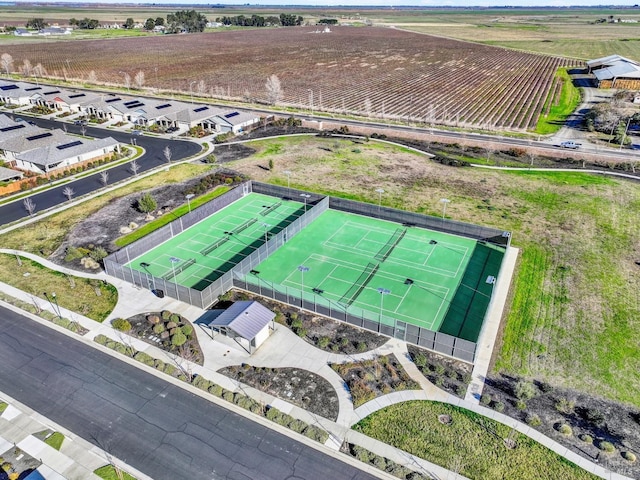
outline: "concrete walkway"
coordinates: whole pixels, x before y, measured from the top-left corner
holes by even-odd
[[[530,437],[583,468],[605,479],[621,480],[627,477],[612,473],[580,456],[528,426],[502,414],[478,405],[475,395],[471,400],[462,400],[441,390],[428,381],[409,358],[406,344],[396,339],[391,339],[375,350],[359,354],[343,355],[322,351],[305,342],[284,326],[278,325],[269,340],[251,356],[237,344],[225,337],[216,336],[212,339],[209,331],[201,328],[194,329],[205,357],[204,366],[191,364],[154,346],[128,336],[111,328],[109,321],[100,324],[83,316],[61,308],[63,316],[79,322],[90,331],[82,339],[99,348],[92,340],[97,334],[103,334],[113,339],[127,344],[154,357],[179,364],[229,390],[241,392],[265,404],[273,406],[308,423],[322,427],[331,434],[326,446],[336,453],[345,440],[411,468],[416,469],[434,478],[446,478],[454,473],[351,430],[353,424],[373,412],[392,404],[409,400],[426,400],[443,402],[462,407],[496,420]],[[246,363],[259,367],[288,367],[305,369],[322,376],[336,389],[340,410],[336,421],[331,421],[218,373],[219,368]],[[421,389],[393,393],[379,397],[356,409],[352,405],[349,393],[342,379],[330,368],[329,364],[364,360],[392,353],[396,356],[411,378],[419,384]],[[32,259],[52,269],[79,276],[109,281],[118,288],[119,297],[118,304],[107,320],[119,317],[126,318],[136,314],[165,309],[179,313],[192,322],[201,316],[203,310],[169,298],[159,299],[149,292],[104,274],[87,274],[63,268],[33,254],[0,248],[0,253],[18,254]],[[52,311],[52,306],[47,302],[0,282],[0,288],[9,295],[31,303],[38,301],[40,308]],[[474,370],[474,381],[483,381],[492,349],[487,349],[489,354],[484,365]],[[112,355],[157,375],[164,375],[133,360],[108,350]],[[239,413],[258,421],[258,417],[240,408]],[[34,318],[56,329],[61,329],[46,320]],[[516,250],[507,262],[515,264]],[[285,433],[299,439],[299,435],[286,429]],[[495,302],[504,301],[497,290]],[[211,401],[219,401],[215,397],[202,393]],[[185,388],[195,388],[174,380]],[[228,409],[233,406],[223,402]],[[68,335],[75,335],[65,330]]]

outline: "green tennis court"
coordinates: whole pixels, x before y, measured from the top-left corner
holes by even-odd
[[[279,232],[304,213],[305,207],[298,202],[288,201],[264,195],[251,193],[203,220],[176,236],[149,251],[127,264],[132,269],[171,281],[187,287],[202,290],[263,244],[268,237]]]
[[[254,274],[247,275],[247,281],[256,282],[282,292],[303,291],[304,298],[321,303],[328,303],[334,308],[342,308],[349,313],[394,326],[395,319],[435,331],[440,331],[472,341],[477,340],[492,291],[490,276],[497,276],[505,249],[470,239],[333,210],[328,210],[277,251],[255,268]]]

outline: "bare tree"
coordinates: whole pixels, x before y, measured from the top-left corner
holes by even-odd
[[[47,75],[47,70],[43,67],[41,63],[39,63],[33,68],[32,72],[34,76],[39,77],[43,77]]]
[[[33,68],[31,63],[28,59],[24,59],[23,64],[21,69],[23,76],[30,76]]]
[[[136,74],[134,78],[134,81],[137,88],[141,90],[145,83],[145,75],[144,71],[140,70]]]
[[[530,162],[530,166],[533,166],[536,158],[536,154],[533,150],[529,150],[527,153],[527,157],[529,158]]]
[[[136,160],[133,160],[130,164],[130,170],[134,176],[137,176],[138,172],[140,169],[140,167]]]
[[[123,74],[124,80],[124,86],[128,91],[131,85],[131,77],[128,73],[124,72]]]
[[[11,73],[9,72],[13,70],[13,57],[9,54],[7,53],[3,53],[0,58],[0,63],[2,67],[2,68],[8,76]]]
[[[103,185],[104,186],[106,187],[108,183],[109,176],[109,172],[105,170],[100,173],[100,180]]]
[[[281,99],[283,95],[281,84],[279,78],[274,74],[267,79],[265,86],[267,93],[267,98],[269,103],[273,105],[277,104]]]
[[[206,82],[205,84],[204,80],[200,80],[197,84],[196,86],[196,90],[199,96],[203,96],[205,93],[207,89]]]
[[[485,146],[484,149],[486,153],[486,163],[489,163],[490,160],[492,155],[495,151],[495,148],[491,145],[489,144]]]
[[[92,84],[96,84],[97,82],[97,75],[95,71],[96,70],[91,70],[88,75],[87,78],[87,82]]]
[[[64,188],[62,192],[64,196],[66,196],[69,202],[75,193],[74,189],[69,186],[68,186]]]
[[[81,128],[81,133],[83,137],[86,136],[86,128],[87,127],[83,126]]]
[[[163,153],[165,160],[166,158],[167,163],[169,163],[171,162],[172,154],[171,148],[168,146],[167,146],[163,149]]]
[[[63,122],[62,127],[65,133],[67,133],[67,125],[68,124],[64,123]]]
[[[23,204],[25,209],[30,216],[34,216],[33,215],[36,209],[36,205],[34,201],[30,198],[26,198],[23,200]]]

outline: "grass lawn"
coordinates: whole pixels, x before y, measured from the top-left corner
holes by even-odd
[[[47,438],[45,439],[45,443],[57,450],[60,450],[61,447],[65,437],[62,433],[58,432],[55,432]]]
[[[453,468],[456,464],[460,466],[459,473],[473,480],[507,478],[522,480],[546,478],[560,478],[564,480],[593,479],[598,478],[564,459],[547,448],[499,423],[464,409],[450,405],[424,401],[411,401],[390,406],[371,414],[353,427],[357,431],[399,448],[419,457],[447,468]],[[512,449],[506,448],[504,440],[509,438],[516,441],[516,447]],[[447,425],[439,421],[439,415],[449,415],[452,421]]]
[[[189,212],[189,205],[183,205],[165,214],[155,220],[148,223],[134,231],[117,239],[115,243],[118,247],[123,247],[158,229]],[[191,200],[191,209],[194,209],[203,204],[229,191],[229,187],[225,186],[220,186],[201,196]]]
[[[550,134],[555,133],[563,126],[566,119],[579,106],[581,99],[580,90],[574,86],[568,73],[565,68],[560,68],[556,74],[557,79],[563,81],[559,99],[552,98],[554,92],[550,92],[545,108],[551,103],[548,115],[541,115],[536,126],[535,132],[541,134]]]
[[[50,295],[55,292],[57,301],[60,306],[75,312],[80,313],[101,323],[108,316],[117,303],[118,295],[116,288],[109,284],[105,285],[103,282],[74,276],[68,276],[63,273],[51,270],[29,259],[21,258],[20,266],[15,255],[0,254],[0,278],[6,283],[38,297],[41,304],[48,301],[44,296],[44,291]],[[96,288],[101,293],[98,297]]]
[[[59,247],[72,227],[77,223],[103,207],[112,200],[132,193],[160,186],[166,184],[178,183],[211,170],[211,165],[199,164],[183,164],[173,167],[168,171],[162,171],[154,175],[139,180],[121,188],[111,191],[56,214],[34,223],[26,227],[20,228],[0,236],[0,244],[5,248],[12,248],[49,255]]]
[[[129,474],[120,470],[116,471],[113,465],[109,464],[99,468],[92,472],[99,477],[105,480],[136,480],[136,478]]]
[[[497,346],[495,370],[536,379],[640,406],[640,345],[638,332],[640,328],[640,274],[635,261],[640,260],[640,244],[637,227],[640,223],[640,191],[634,183],[583,173],[482,171],[478,169],[449,167],[431,162],[423,156],[381,145],[371,148],[375,141],[363,145],[344,140],[300,137],[291,140],[277,139],[277,153],[267,153],[275,149],[269,141],[251,142],[251,146],[259,150],[260,162],[253,157],[228,164],[257,180],[287,186],[286,171],[290,171],[291,186],[374,203],[378,202],[377,188],[383,188],[382,205],[438,216],[442,213],[441,198],[448,198],[447,216],[457,220],[513,231],[513,245],[521,249],[514,285],[512,307],[506,316],[502,343]],[[273,172],[259,168],[274,159]]]

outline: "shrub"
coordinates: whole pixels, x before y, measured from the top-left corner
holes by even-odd
[[[234,399],[234,393],[230,391],[225,390],[222,394],[222,398],[227,401],[233,403]]]
[[[579,438],[585,443],[587,444],[591,444],[593,443],[593,439],[590,435],[586,434],[582,434]]]
[[[193,378],[192,383],[192,385],[200,389],[205,391],[209,391],[209,388],[213,385],[210,381],[203,377],[199,375],[197,375]]]
[[[367,342],[358,342],[356,346],[357,351],[360,352],[364,352],[366,351],[368,347],[366,343]]]
[[[371,455],[371,452],[370,452],[366,449],[357,445],[353,445],[352,450],[355,457],[360,461],[364,463],[369,463]]]
[[[170,311],[166,310],[165,310],[161,312],[161,316],[163,320],[168,320],[172,314]]]
[[[525,402],[521,400],[518,400],[515,405],[518,410],[526,410],[527,406]]]
[[[60,326],[64,328],[69,328],[71,321],[65,318],[55,318],[53,321],[53,323]]]
[[[527,415],[525,420],[527,424],[533,427],[540,426],[542,422],[540,418],[537,414],[533,413],[532,413]]]
[[[632,452],[628,451],[624,451],[623,453],[622,451],[622,457],[626,460],[633,463],[634,462],[636,461],[636,455]]]
[[[165,329],[164,325],[161,323],[156,323],[153,328],[153,332],[157,334],[161,334]]]
[[[151,324],[155,325],[160,323],[160,318],[156,315],[148,315],[147,318],[148,322]]]
[[[193,332],[193,328],[191,324],[186,323],[186,324],[181,327],[181,330],[184,335],[187,336],[191,335]]]
[[[144,352],[137,352],[133,358],[138,361],[149,366],[155,366],[155,359],[146,353]]]
[[[606,453],[613,453],[615,450],[615,446],[611,443],[607,441],[602,441],[598,443],[598,448],[602,451]]]
[[[313,425],[309,425],[302,433],[309,438],[318,442],[323,443],[328,439],[328,433],[321,429]]]
[[[487,406],[491,403],[492,399],[492,396],[489,394],[483,394],[480,398],[480,403],[483,405]]]
[[[573,432],[572,433],[572,428],[567,424],[560,424],[557,429],[560,434],[567,436],[571,436]]]
[[[578,409],[579,415],[586,420],[600,427],[604,422],[604,416],[601,411],[595,408],[590,408],[587,407]]]
[[[277,408],[271,407],[267,410],[266,417],[266,418],[277,423],[279,423],[282,413]]]
[[[108,254],[106,250],[102,247],[98,246],[93,250],[89,253],[90,258],[91,258],[96,261],[99,261],[105,258]]]
[[[295,333],[300,337],[302,338],[306,337],[307,333],[307,330],[304,328],[298,328]]]
[[[174,313],[175,314],[171,314],[170,319],[170,321],[175,323],[177,325],[179,324],[181,319],[179,315]]]
[[[214,384],[212,384],[209,389],[209,393],[210,393],[220,398],[223,392],[223,388],[220,385]]]
[[[126,332],[131,331],[132,327],[129,321],[125,319],[119,318],[115,319],[111,322],[113,328],[119,331]]]
[[[153,211],[157,208],[157,203],[151,194],[147,192],[140,197],[137,202],[137,208],[140,212],[145,213],[149,213]]]
[[[94,337],[94,341],[99,344],[102,345],[106,345],[106,344],[109,340],[110,339],[106,336],[102,334],[99,334]]]
[[[572,413],[575,407],[575,402],[572,400],[565,397],[560,397],[556,402],[555,407],[560,413],[568,414]]]
[[[438,363],[434,365],[434,371],[437,375],[441,375],[445,373],[445,369],[446,370],[444,366]]]
[[[505,404],[503,402],[499,402],[499,401],[494,403],[493,408],[498,412],[503,412],[505,408]]]
[[[185,342],[186,344],[187,339],[185,335],[180,331],[178,331],[172,336],[171,341],[172,345],[179,347],[180,346],[184,345]]]
[[[544,393],[548,393],[552,391],[553,389],[553,388],[549,383],[545,382],[540,382],[539,385],[540,390]]]
[[[64,258],[65,263],[66,262],[71,262],[75,260],[77,260],[83,257],[83,254],[76,248],[72,246],[68,246],[66,249],[66,254]]]
[[[167,330],[171,330],[176,328],[177,326],[177,324],[176,323],[172,321],[168,321],[165,326]]]
[[[330,338],[325,336],[319,338],[317,343],[319,348],[326,348],[329,344],[330,342]]]
[[[288,428],[298,433],[302,433],[307,426],[307,424],[301,420],[295,419],[289,424]]]
[[[465,372],[460,375],[460,380],[465,384],[470,384],[472,380],[472,374],[468,372]]]
[[[163,372],[169,375],[174,376],[177,370],[177,368],[173,365],[169,363],[166,363]]]
[[[515,385],[514,392],[515,397],[524,402],[525,402],[531,399],[536,395],[536,391],[535,387],[532,383],[522,380]]]
[[[295,329],[299,329],[303,327],[303,324],[301,319],[297,318],[297,314],[294,319],[294,314],[292,314],[291,319],[291,328],[295,330]]]

